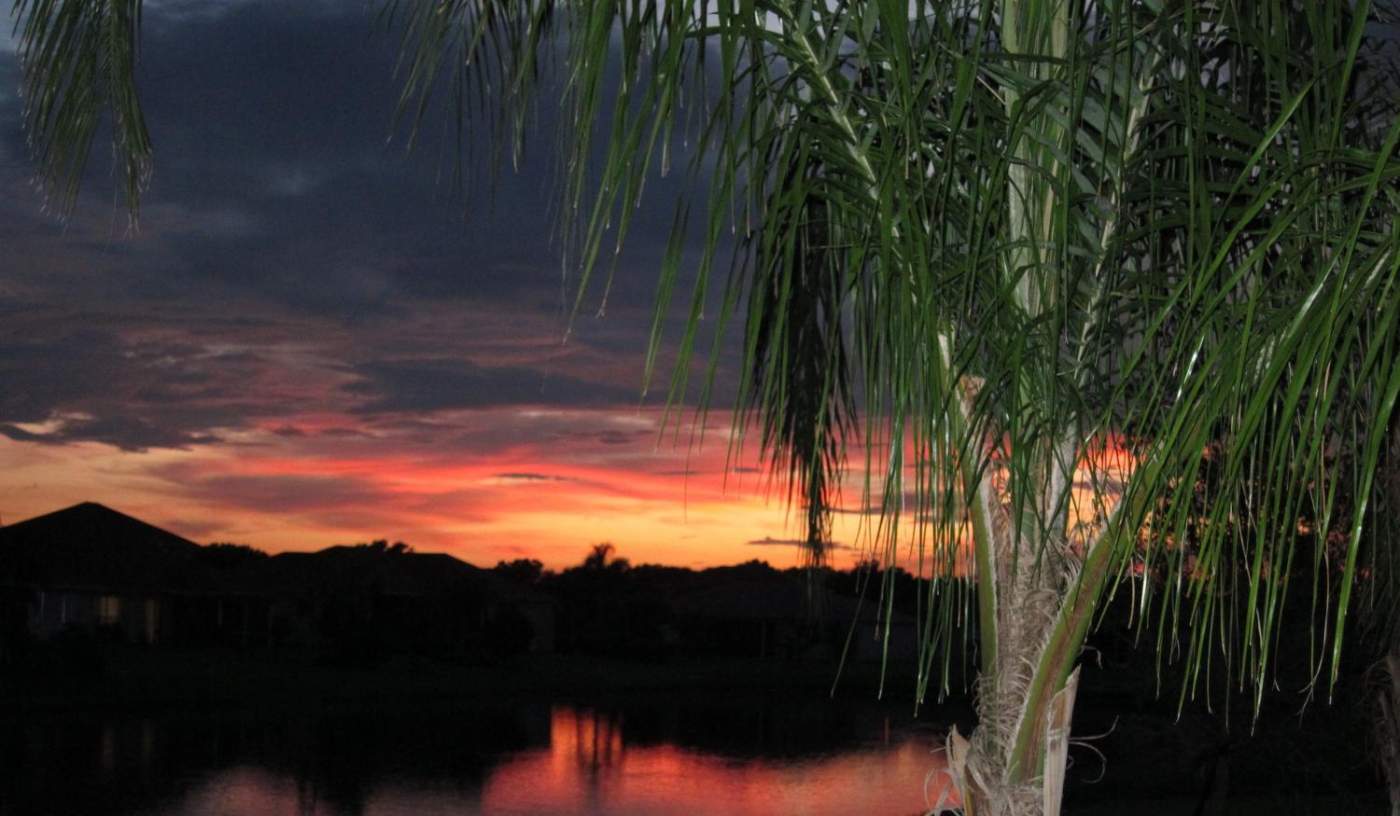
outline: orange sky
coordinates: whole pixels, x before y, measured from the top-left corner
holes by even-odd
[[[535,557],[556,568],[578,563],[593,543],[610,540],[631,561],[703,566],[762,559],[779,566],[799,564],[798,549],[785,543],[797,527],[751,460],[725,473],[727,429],[712,432],[698,452],[670,436],[659,440],[657,412],[510,408],[437,418],[463,427],[519,425],[520,443],[471,454],[432,451],[389,433],[326,433],[351,426],[348,419],[326,415],[276,419],[263,428],[241,431],[219,445],[129,452],[91,441],[49,447],[0,438],[0,459],[8,463],[0,512],[6,524],[84,500],[98,501],[201,542],[234,541],[273,551],[306,550],[375,538],[401,539],[424,551],[445,551],[479,565],[519,557]],[[620,431],[623,435],[574,438],[550,430],[559,426]],[[833,538],[849,544],[856,536],[855,516],[839,516]],[[838,550],[832,562],[844,567],[856,559],[854,550]]]
[[[357,430],[354,417],[323,414],[271,418],[251,429],[221,431],[222,444],[132,452],[91,441],[46,446],[0,438],[0,459],[7,463],[0,512],[6,524],[82,501],[97,501],[200,542],[233,541],[272,551],[307,550],[379,538],[406,541],[422,551],[445,551],[479,566],[528,556],[556,569],[578,563],[593,543],[608,541],[634,563],[659,563],[700,567],[762,559],[782,568],[802,563],[793,538],[801,533],[801,521],[786,510],[783,494],[761,473],[751,441],[739,462],[727,462],[728,416],[712,414],[704,446],[690,446],[687,434],[659,436],[660,412],[631,409],[577,409],[509,407],[436,414],[433,428],[421,437],[394,425]],[[869,515],[839,513],[834,516],[832,565],[845,568],[869,551]],[[440,444],[444,427],[468,435],[474,447],[465,451]],[[1088,515],[1088,489],[1076,489],[1077,515]],[[859,486],[851,486],[842,499],[847,508],[860,504]],[[475,434],[508,441],[494,445],[477,445]]]

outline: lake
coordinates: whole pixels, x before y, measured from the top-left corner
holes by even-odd
[[[588,700],[522,699],[416,703],[403,693],[321,704],[214,709],[201,705],[140,711],[99,708],[28,714],[0,713],[0,816],[606,816],[909,816],[925,812],[948,788],[936,711],[915,722],[906,706],[801,693],[747,691],[728,695],[711,690]],[[1164,730],[1137,728],[1115,733],[1108,765],[1089,748],[1073,751],[1067,816],[1118,816],[1128,808],[1137,816],[1389,813],[1383,791],[1372,788],[1357,797],[1299,779],[1298,767],[1315,767],[1320,757],[1274,768],[1277,790],[1259,787],[1271,775],[1244,763],[1278,762],[1260,743],[1238,753],[1232,770],[1253,783],[1215,806],[1205,806],[1202,776],[1173,767]]]
[[[0,783],[0,813],[13,816],[505,816],[524,814],[571,816],[745,816],[749,814],[912,814],[924,812],[948,786],[939,747],[941,730],[871,705],[785,699],[780,695],[723,699],[665,698],[596,704],[550,701],[415,707],[398,701],[362,710],[233,712],[75,713],[24,717],[0,723],[5,776]]]

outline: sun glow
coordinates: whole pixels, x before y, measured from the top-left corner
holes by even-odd
[[[221,433],[217,444],[133,452],[89,442],[42,446],[0,438],[0,454],[9,465],[0,519],[11,522],[86,500],[102,502],[201,542],[234,540],[272,551],[305,550],[377,538],[403,540],[424,551],[444,551],[481,566],[518,558],[537,558],[553,569],[576,564],[594,543],[608,541],[634,563],[661,563],[699,567],[762,559],[781,567],[800,564],[801,511],[787,506],[785,485],[765,475],[754,449],[731,455],[726,434],[711,434],[703,446],[687,445],[688,434],[662,433],[660,412],[631,409],[559,409],[503,408],[434,414],[430,421],[368,422],[352,414],[328,412],[265,418],[253,427]],[[1093,446],[1078,465],[1071,493],[1069,533],[1081,535],[1109,511],[1131,459],[1120,439]],[[849,476],[833,519],[829,563],[842,568],[876,552],[886,561],[889,553],[879,538],[879,509],[866,507],[860,475]],[[908,569],[946,569],[947,545],[933,546],[939,531],[915,523],[915,507],[902,510],[897,561]],[[967,529],[958,523],[954,572],[967,573]]]
[[[657,416],[635,412],[503,410],[460,416],[460,434],[470,437],[458,446],[438,444],[419,429],[356,425],[355,417],[328,414],[276,418],[221,443],[176,450],[122,451],[96,443],[37,445],[0,438],[0,455],[9,465],[1,518],[9,523],[86,500],[104,503],[201,542],[235,540],[272,551],[303,550],[375,538],[403,539],[423,551],[444,551],[485,566],[502,559],[537,558],[555,569],[577,563],[594,543],[610,540],[631,561],[706,566],[761,558],[783,567],[801,561],[797,547],[761,545],[788,540],[794,525],[778,491],[768,489],[753,465],[734,467],[721,440],[697,450],[658,440]],[[839,535],[855,533],[843,523]]]

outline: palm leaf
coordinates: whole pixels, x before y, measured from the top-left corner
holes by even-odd
[[[134,218],[151,170],[151,145],[135,80],[141,12],[141,0],[15,0],[12,13],[17,22],[19,58],[23,74],[24,124],[44,188],[60,211],[68,212],[74,204],[93,139],[106,119],[110,119],[114,160],[128,210]]]

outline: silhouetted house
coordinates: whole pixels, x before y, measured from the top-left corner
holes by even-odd
[[[301,648],[351,660],[398,652],[446,656],[553,650],[555,604],[550,598],[444,554],[418,554],[368,546],[334,547],[314,553],[289,553],[270,557],[248,548],[205,547],[96,503],[84,503],[0,529],[0,635],[19,629],[42,641],[69,630],[112,636],[132,643]]]
[[[71,629],[112,634],[134,643],[156,644],[170,639],[176,631],[174,609],[178,598],[190,595],[199,546],[186,539],[96,503],[83,503],[0,529],[0,586],[13,601],[7,609],[23,608],[29,633],[42,640]]]

